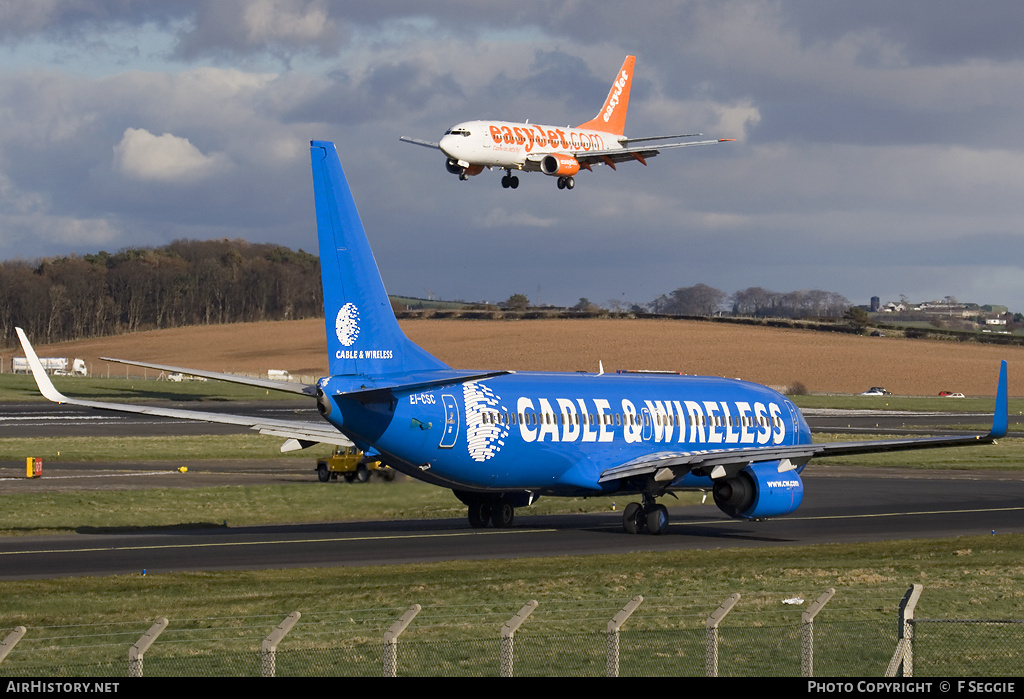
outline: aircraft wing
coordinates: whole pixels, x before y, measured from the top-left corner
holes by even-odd
[[[405,142],[426,147],[440,150],[439,142],[432,142],[419,139],[410,138],[402,136],[399,140]]]
[[[646,159],[658,155],[662,149],[709,145],[736,140],[734,139],[721,139],[668,143],[655,146],[647,145],[629,145],[633,143],[652,141],[673,137],[650,137],[648,138],[624,140],[624,148],[598,151],[579,151],[572,154],[582,166],[602,163],[614,167],[614,163],[637,160],[644,164]]]
[[[602,472],[598,482],[608,482],[651,476],[658,482],[670,483],[689,472],[715,479],[731,476],[752,464],[778,460],[780,472],[796,469],[814,458],[883,452],[989,444],[1004,436],[1008,430],[1007,376],[1006,361],[1001,364],[1000,376],[992,427],[988,434],[922,438],[913,438],[796,445],[769,445],[762,447],[705,450],[689,452],[657,452],[610,468]]]
[[[99,409],[233,425],[250,428],[264,434],[287,438],[281,448],[284,452],[321,443],[345,446],[351,446],[352,442],[328,423],[297,420],[266,419],[249,416],[216,413],[200,411],[87,400],[68,397],[58,391],[53,385],[22,329],[15,328],[40,392],[50,401]],[[182,371],[199,375],[211,375],[215,372],[204,372],[197,374],[195,369]],[[162,365],[145,365],[157,368]]]

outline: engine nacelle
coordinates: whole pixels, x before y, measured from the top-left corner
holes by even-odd
[[[324,392],[321,387],[318,386],[316,392],[316,399],[318,412],[326,419],[331,414],[333,405],[332,401]]]
[[[484,165],[474,165],[472,164],[462,165],[460,161],[449,158],[445,164],[446,169],[449,173],[461,176],[474,176],[479,174],[484,170]]]
[[[572,176],[579,172],[580,168],[579,162],[572,156],[557,153],[555,154],[549,154],[543,157],[540,162],[540,169],[544,174],[552,176]]]
[[[713,494],[716,505],[728,516],[738,519],[758,519],[783,515],[794,511],[801,505],[803,494],[803,483],[796,470],[778,473],[779,461],[754,464],[745,468],[734,476],[715,480]]]

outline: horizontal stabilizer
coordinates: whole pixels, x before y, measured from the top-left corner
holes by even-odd
[[[302,443],[324,443],[345,446],[349,446],[353,443],[329,424],[321,421],[267,419],[250,416],[110,402],[86,400],[66,396],[55,388],[22,329],[16,329],[34,378],[41,393],[50,401],[63,404],[146,415],[233,425],[258,431],[264,433],[296,440]]]
[[[148,368],[161,371],[184,374],[267,389],[315,396],[317,386],[295,382],[242,376],[233,374],[193,369],[138,361],[101,357],[101,360],[127,365]]]

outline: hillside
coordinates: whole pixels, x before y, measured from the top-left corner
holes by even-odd
[[[572,371],[596,371],[600,360],[608,373],[620,369],[657,369],[742,378],[783,388],[799,380],[812,392],[860,392],[871,386],[883,386],[897,394],[933,395],[944,389],[972,395],[993,395],[1000,358],[1010,363],[1010,395],[1024,395],[1024,383],[1018,378],[1024,367],[1024,348],[926,340],[869,337],[691,321],[618,319],[489,321],[420,319],[401,322],[409,337],[455,368]],[[37,347],[40,356],[69,356],[86,358],[96,374],[124,375],[125,367],[98,361],[102,355],[220,371],[263,373],[269,368],[290,370],[293,374],[321,375],[327,371],[323,319],[191,327],[138,333]],[[9,371],[12,349],[3,352],[5,369]]]

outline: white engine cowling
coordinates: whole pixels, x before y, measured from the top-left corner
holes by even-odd
[[[544,174],[552,176],[572,176],[579,172],[580,168],[579,162],[572,156],[561,154],[548,154],[541,159],[540,168]]]

